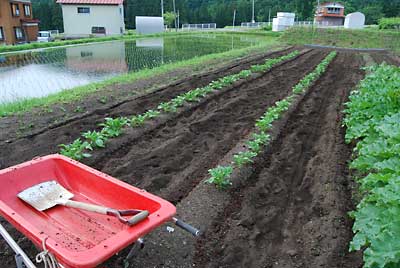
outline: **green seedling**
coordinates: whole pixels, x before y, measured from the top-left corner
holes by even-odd
[[[105,118],[105,123],[100,124],[103,128],[101,132],[101,134],[107,137],[117,137],[121,135],[123,131],[123,128],[129,124],[129,120],[128,119],[124,117],[119,117],[121,118],[114,118],[116,119],[110,118]]]
[[[159,116],[160,114],[160,112],[158,111],[153,110],[149,110],[142,115],[144,116],[146,120],[155,118]]]
[[[82,142],[79,138],[72,143],[67,145],[63,144],[58,145],[62,148],[61,149],[60,153],[65,156],[66,156],[75,160],[82,160],[82,159],[91,157],[91,154],[85,152],[85,150],[93,150],[92,146],[87,142]]]
[[[269,134],[266,134],[265,132],[262,132],[258,133],[254,133],[252,136],[254,141],[261,145],[265,145],[269,142],[270,138],[271,138]]]
[[[211,176],[206,182],[211,184],[215,184],[219,189],[224,189],[233,184],[231,182],[229,179],[234,169],[230,166],[222,167],[224,166],[219,166],[217,167],[208,171]]]
[[[190,102],[198,102],[200,99],[200,92],[196,90],[193,90],[189,91],[183,95],[185,99],[185,101]]]
[[[105,142],[109,139],[103,133],[95,131],[89,131],[82,134],[83,137],[88,140],[88,141],[92,147],[104,148],[105,146]]]
[[[143,125],[146,120],[146,116],[142,115],[136,115],[131,118],[130,123],[132,127],[137,127]]]
[[[170,113],[172,113],[177,111],[177,107],[171,102],[166,102],[164,103],[160,103],[158,107],[156,108],[158,109],[165,112]]]
[[[172,103],[174,107],[179,107],[183,106],[183,105],[185,102],[185,97],[183,96],[179,96],[175,97],[175,98],[171,100],[171,104]]]
[[[257,154],[261,151],[262,145],[263,144],[259,144],[257,141],[251,140],[249,141],[247,141],[246,144],[247,146],[250,150],[251,151]]]
[[[250,71],[252,70],[243,70],[237,75],[241,78],[246,78],[250,76],[252,72]]]
[[[247,164],[252,163],[253,163],[253,158],[257,156],[257,152],[247,151],[245,152],[241,152],[235,155],[234,154],[233,160],[234,162],[239,168]]]

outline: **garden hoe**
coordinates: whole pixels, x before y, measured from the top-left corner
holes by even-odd
[[[47,181],[31,187],[18,194],[18,197],[39,211],[43,211],[58,205],[89,211],[105,215],[113,216],[119,219],[119,221],[130,226],[132,226],[147,218],[150,213],[146,210],[139,210],[135,209],[125,210],[119,210],[96,205],[69,200],[75,196],[55,181]],[[130,219],[127,219],[122,216],[130,216],[133,215]]]

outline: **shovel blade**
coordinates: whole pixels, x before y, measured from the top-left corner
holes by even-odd
[[[25,190],[18,194],[18,197],[39,211],[43,211],[53,207],[59,204],[61,200],[67,200],[72,199],[74,195],[68,191],[63,187],[55,181],[48,181],[33,186]]]

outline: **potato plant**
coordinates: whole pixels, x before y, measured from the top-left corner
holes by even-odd
[[[92,147],[104,148],[105,146],[105,144],[108,139],[108,137],[101,132],[93,131],[89,131],[82,134],[82,135],[89,143]]]
[[[129,124],[129,120],[128,119],[124,117],[119,117],[121,118],[114,118],[116,119],[110,118],[105,118],[105,122],[100,124],[103,128],[100,133],[105,136],[110,138],[115,137],[117,137],[121,135],[123,131],[123,128]]]
[[[211,176],[206,182],[210,183],[215,184],[218,188],[223,189],[231,185],[232,184],[229,178],[233,172],[233,168],[230,166],[219,166],[217,167],[208,171]]]
[[[92,146],[86,141],[82,142],[81,139],[77,139],[72,143],[67,145],[63,144],[58,145],[62,148],[61,149],[60,153],[63,155],[75,160],[82,160],[82,159],[91,157],[91,154],[90,154],[84,151],[89,150],[93,150]]]

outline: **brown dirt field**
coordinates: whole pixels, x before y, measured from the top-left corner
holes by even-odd
[[[305,50],[297,58],[283,63],[266,72],[235,83],[232,87],[216,92],[198,103],[186,106],[176,114],[164,116],[140,129],[132,129],[119,138],[110,141],[106,149],[97,151],[85,163],[137,187],[143,188],[172,202],[177,206],[179,216],[205,231],[203,236],[197,240],[180,230],[168,235],[164,228],[160,228],[147,236],[145,249],[137,253],[130,267],[350,267],[361,267],[362,260],[360,254],[348,254],[347,249],[351,236],[351,223],[346,213],[353,208],[351,193],[352,183],[347,166],[352,149],[344,143],[344,130],[341,126],[343,105],[350,91],[364,75],[362,57],[358,53],[340,52],[327,71],[290,111],[281,122],[273,142],[247,173],[248,180],[236,184],[228,191],[219,191],[203,182],[207,177],[207,170],[220,163],[243,141],[252,130],[255,122],[274,102],[287,96],[295,84],[308,73],[327,55],[328,50]],[[277,57],[284,52],[276,52],[229,67],[195,78],[189,78],[180,83],[122,103],[108,109],[99,109],[90,114],[53,128],[44,129],[41,133],[7,143],[0,143],[0,169],[31,159],[35,156],[56,153],[58,144],[71,142],[84,130],[92,129],[107,116],[124,116],[142,112],[185,91],[206,84],[217,77],[237,72],[269,57]],[[21,247],[32,257],[38,252],[32,244],[1,219]],[[0,241],[0,267],[14,267],[13,253],[4,241]],[[123,267],[122,260],[128,250],[124,251],[106,263],[106,268]],[[375,60],[391,56],[373,55]]]
[[[360,60],[350,54],[340,53],[326,74],[307,94],[290,116],[286,124],[281,131],[278,138],[257,165],[254,172],[246,184],[232,192],[232,201],[219,219],[215,219],[213,228],[208,229],[203,243],[199,243],[196,264],[202,267],[360,267],[360,259],[346,253],[348,241],[352,238],[349,227],[351,224],[346,214],[352,207],[347,162],[351,154],[351,148],[344,143],[344,131],[341,125],[343,105],[350,91],[363,76]]]

